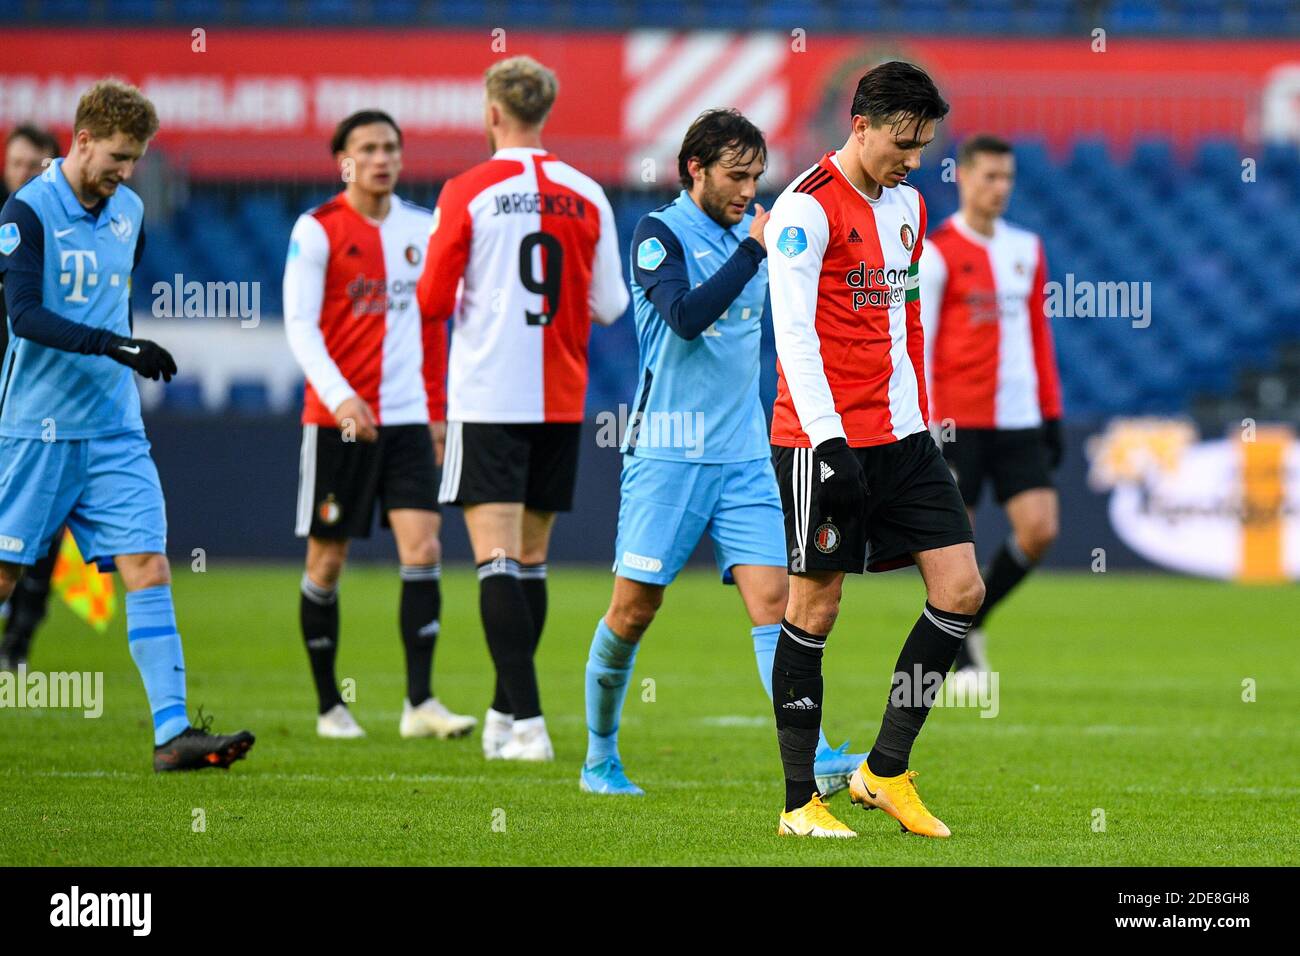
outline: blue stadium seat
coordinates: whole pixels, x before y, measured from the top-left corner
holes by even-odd
[[[967,28],[975,32],[1001,34],[1012,30],[1015,20],[1015,0],[967,0],[965,21]]]
[[[164,0],[114,0],[109,6],[109,13],[112,21],[128,21],[144,23],[160,19],[164,11]]]
[[[36,6],[38,19],[50,22],[79,22],[86,17],[86,4],[77,0],[43,0]]]
[[[372,14],[374,22],[382,27],[408,25],[424,20],[429,4],[424,0],[372,0]]]
[[[247,415],[263,415],[269,413],[271,407],[268,387],[265,382],[257,380],[237,380],[231,382],[228,394],[227,409],[234,414]]]
[[[488,4],[483,0],[438,0],[433,12],[434,22],[447,26],[482,25],[488,22]]]
[[[289,21],[291,14],[290,0],[242,0],[239,11],[239,20],[252,24],[277,24]]]
[[[1124,33],[1148,33],[1162,31],[1171,25],[1164,7],[1160,0],[1116,0],[1111,5],[1109,13],[1100,17],[1100,25],[1104,27],[1112,26]]]
[[[163,386],[161,408],[169,412],[186,413],[199,413],[204,411],[203,392],[200,382],[179,376]]]

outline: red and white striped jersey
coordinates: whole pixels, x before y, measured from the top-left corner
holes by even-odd
[[[293,353],[307,378],[302,423],[335,427],[334,409],[355,393],[370,406],[380,425],[413,424],[446,419],[446,323],[423,319],[415,295],[432,215],[429,210],[393,197],[388,215],[380,224],[360,215],[341,193],[298,219],[292,231],[283,284],[286,335]]]
[[[923,338],[918,301],[917,266],[926,224],[925,204],[916,188],[904,182],[872,199],[848,182],[833,151],[827,153],[818,164],[799,176],[776,200],[766,229],[772,314],[778,358],[778,391],[773,414],[771,442],[778,446],[813,447],[830,438],[843,437],[854,447],[881,445],[899,440],[926,428]]]
[[[973,231],[957,212],[928,236],[920,270],[922,309],[931,400],[932,421],[950,420],[958,427],[1016,429],[1033,427],[1062,415],[1061,394],[1050,325],[1045,314],[1046,263],[1041,241],[1036,234],[997,219],[992,238]]]
[[[592,319],[609,325],[625,311],[630,297],[624,282],[612,209],[599,184],[542,149],[502,148],[488,160],[445,183],[435,211],[418,293],[422,310],[435,317],[455,316],[450,354],[448,420],[509,423],[582,421],[587,375],[587,349]]]

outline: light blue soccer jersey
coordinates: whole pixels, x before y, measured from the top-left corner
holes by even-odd
[[[677,199],[645,216],[637,227],[631,252],[631,281],[641,372],[623,450],[634,457],[713,464],[765,459],[770,455],[766,421],[759,395],[761,326],[767,289],[767,263],[765,257],[720,317],[691,337],[685,337],[651,300],[666,301],[661,288],[673,283],[695,290],[728,262],[747,238],[752,214],[728,230],[714,221],[683,190]]]
[[[142,225],[143,204],[138,195],[122,183],[96,216],[79,203],[63,173],[61,158],[15,193],[5,207],[4,223],[0,223],[0,270],[40,274],[44,307],[72,322],[125,337],[131,336],[130,279]],[[60,350],[11,334],[0,372],[0,436],[16,438],[48,438],[51,432],[56,440],[100,437],[143,430],[138,389],[131,369],[107,357]]]

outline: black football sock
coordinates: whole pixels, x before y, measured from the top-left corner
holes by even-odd
[[[315,585],[305,573],[301,581],[300,624],[318,696],[319,713],[323,714],[343,701],[336,686],[334,669],[339,637],[339,609],[337,588],[328,589]]]
[[[890,693],[879,733],[867,759],[868,767],[873,774],[882,777],[895,777],[907,770],[911,749],[971,624],[972,616],[935,608],[928,602],[905,642],[895,666]]]
[[[814,760],[818,742],[822,711],[823,681],[821,668],[826,636],[810,634],[783,619],[773,661],[772,694],[779,748],[785,776],[787,812],[807,804],[815,791]]]
[[[1010,593],[1028,574],[1034,567],[1036,562],[1027,556],[1019,546],[1013,532],[1006,539],[995,555],[984,576],[986,591],[984,602],[974,618],[972,627],[981,627],[992,608]]]
[[[512,714],[517,721],[541,715],[538,685],[533,660],[535,630],[527,600],[519,578],[519,562],[507,558],[488,561],[478,566],[480,589],[480,609],[488,646],[496,668],[498,682],[505,692],[507,709],[499,712]]]
[[[428,565],[402,565],[400,571],[402,583],[400,606],[400,624],[406,662],[407,680],[407,699],[414,708],[432,697],[431,674],[435,647],[440,628],[441,595],[440,590],[440,563]]]
[[[520,580],[535,628],[534,657],[544,628],[547,611],[547,566],[544,562],[536,564],[519,564]],[[510,713],[509,700],[500,680],[498,678],[491,708],[500,713]]]
[[[62,537],[58,537],[49,553],[34,564],[18,581],[10,598],[10,615],[5,627],[3,641],[0,645],[0,658],[6,658],[14,662],[24,661],[28,658],[34,634],[46,615],[51,585],[51,577]]]

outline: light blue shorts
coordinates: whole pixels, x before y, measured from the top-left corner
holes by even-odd
[[[150,445],[143,432],[136,431],[106,437],[50,442],[32,439],[0,437],[0,561],[30,566],[46,554],[54,536],[66,523],[86,561],[111,571],[114,555],[166,552],[166,512],[158,474],[150,455]]]
[[[688,560],[706,530],[713,542],[715,559],[724,583],[733,583],[730,569],[736,565],[786,566],[784,520],[775,474],[768,458],[725,464],[706,464],[625,456],[621,479],[621,493],[614,573],[647,584],[665,585],[671,582]]]

